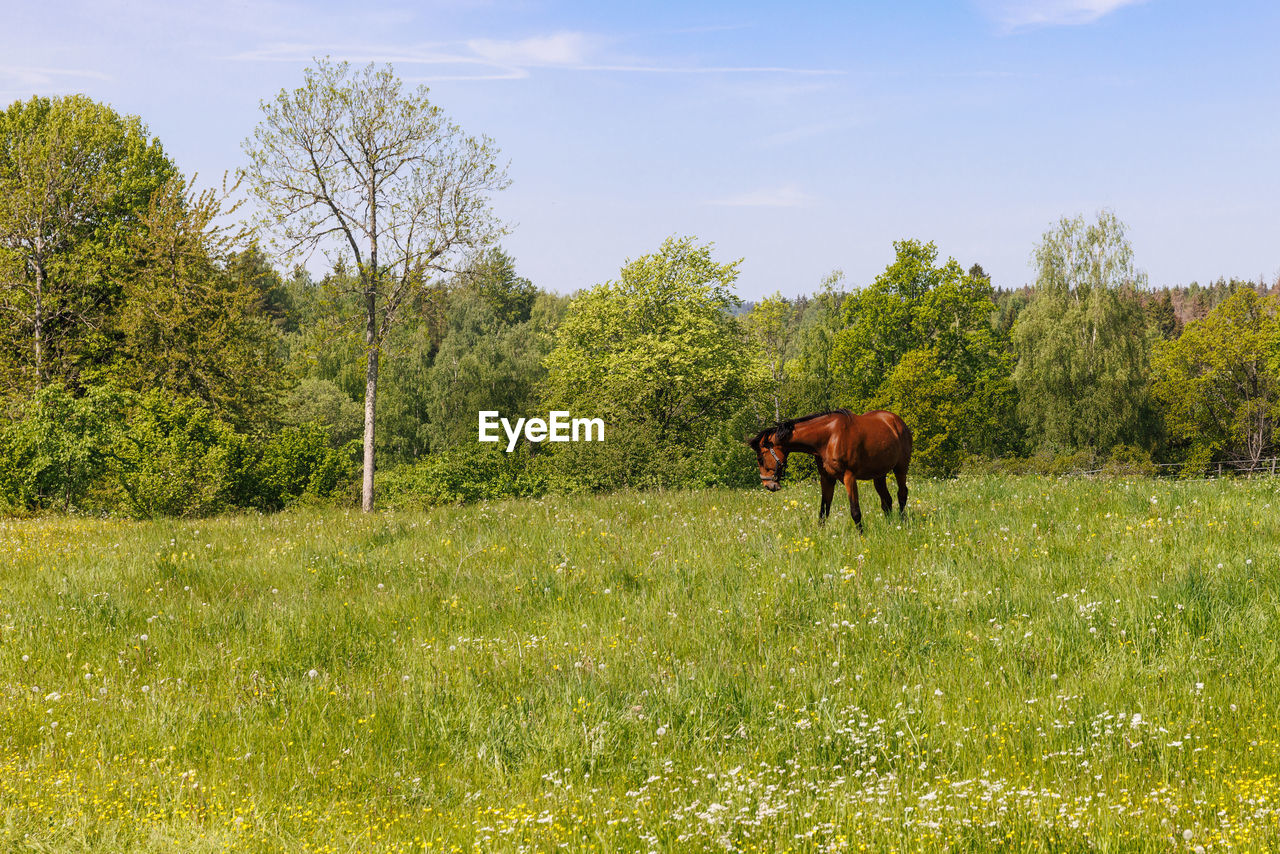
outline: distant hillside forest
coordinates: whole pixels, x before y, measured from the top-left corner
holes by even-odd
[[[755,459],[742,437],[775,420],[836,407],[896,410],[916,431],[915,473],[947,477],[969,469],[1167,471],[1188,475],[1257,468],[1274,453],[1280,402],[1280,283],[1222,280],[1202,286],[1149,287],[1117,216],[1107,211],[1050,223],[1034,252],[1034,279],[1027,287],[996,288],[976,260],[940,258],[933,243],[911,238],[894,243],[895,259],[872,281],[777,282],[779,292],[812,291],[795,299],[776,295],[745,306],[734,293],[739,263],[693,237],[673,236],[644,257],[621,261],[617,278],[565,297],[554,282],[530,282],[495,240],[476,239],[451,267],[405,265],[397,321],[375,340],[377,493],[383,506],[612,489],[756,484]],[[356,501],[371,349],[367,318],[369,270],[341,253],[320,278],[273,255],[265,238],[220,192],[197,192],[142,122],[80,96],[16,102],[0,115],[0,388],[0,505],[15,513],[57,510],[145,516],[210,514],[236,508],[274,510],[302,501]],[[513,453],[476,441],[479,410],[517,417],[562,410],[607,422],[603,443],[520,444]]]

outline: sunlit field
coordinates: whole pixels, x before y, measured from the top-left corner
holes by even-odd
[[[0,521],[0,848],[7,850],[586,851],[988,851],[1260,851],[1280,848],[1280,481],[1100,481],[994,477],[944,482],[914,481],[907,524],[867,511],[865,536],[856,533],[839,498],[828,526],[816,525],[817,486],[796,484],[781,492],[682,492],[518,501],[370,517],[337,510],[146,523],[60,518]]]

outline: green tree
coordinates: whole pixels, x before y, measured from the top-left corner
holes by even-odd
[[[186,193],[181,179],[173,178],[157,191],[126,243],[132,258],[123,289],[124,299],[111,328],[119,334],[109,375],[117,386],[143,391],[154,389],[198,401],[240,428],[267,421],[274,406],[281,370],[277,332],[260,311],[261,291],[226,268],[244,237],[238,229],[217,224],[226,215],[218,192]]]
[[[1202,319],[1188,323],[1179,339],[1159,342],[1152,355],[1155,395],[1165,406],[1165,422],[1173,435],[1190,444],[1192,461],[1207,463],[1215,456],[1256,466],[1263,455],[1274,447],[1276,422],[1280,415],[1280,297],[1261,297],[1251,288],[1239,289]]]
[[[496,322],[506,325],[513,325],[529,319],[538,290],[529,279],[517,275],[514,259],[499,247],[493,247],[475,258],[458,276],[460,285],[475,292],[488,306]]]
[[[293,291],[272,264],[268,257],[256,243],[251,243],[243,249],[232,251],[222,260],[227,274],[238,286],[251,288],[258,298],[258,309],[280,332],[291,333],[299,331],[300,315],[294,304]]]
[[[900,415],[911,427],[914,437],[911,465],[918,471],[937,476],[952,476],[958,471],[963,458],[964,420],[964,401],[957,378],[940,367],[942,360],[931,349],[909,351],[894,367],[879,392],[879,405]]]
[[[832,348],[839,332],[843,327],[843,305],[847,295],[843,289],[844,274],[837,270],[829,274],[823,281],[818,292],[808,299],[797,321],[797,327],[788,344],[786,412],[797,414],[829,409],[835,405],[837,378],[833,370]]]
[[[996,313],[990,281],[977,266],[967,274],[954,258],[938,266],[936,245],[915,240],[895,241],[896,259],[867,288],[850,294],[843,303],[845,326],[835,335],[831,352],[838,401],[855,409],[905,406],[904,389],[918,386],[927,378],[931,401],[946,390],[952,395],[947,418],[926,417],[918,424],[909,422],[923,444],[948,443],[969,453],[999,453],[1018,444],[1013,422],[1014,396],[1009,377],[1012,367],[1006,340],[991,326]],[[930,437],[928,424],[947,425],[948,437]],[[909,353],[913,361],[894,383],[889,382]],[[933,368],[926,372],[923,359],[933,359]]]
[[[740,262],[718,263],[712,259],[712,245],[699,245],[693,237],[666,239],[657,252],[625,263],[618,280],[598,285],[576,296],[557,332],[555,348],[546,359],[548,399],[556,406],[588,417],[601,417],[613,427],[629,423],[644,429],[660,444],[675,440],[692,445],[716,429],[760,384],[759,370],[741,323],[729,313],[740,302],[732,291]]]
[[[289,251],[335,245],[352,260],[363,316],[365,376],[365,414],[362,507],[371,513],[374,500],[375,422],[379,361],[383,342],[403,306],[430,284],[433,276],[448,270],[462,254],[487,244],[498,230],[489,206],[489,195],[508,184],[491,141],[466,135],[429,101],[426,86],[407,94],[390,67],[353,70],[346,64],[320,60],[304,72],[304,86],[262,104],[264,118],[244,147],[251,161],[246,171],[256,195],[271,214],[271,222]]]
[[[1083,217],[1063,218],[1056,227],[1045,234],[1035,253],[1038,272],[1034,301],[1019,315],[1011,337],[1018,359],[1013,378],[1020,398],[1019,413],[1034,438],[1046,447],[1104,450],[1122,442],[1150,444],[1148,393],[1149,343],[1144,315],[1136,293],[1146,278],[1134,268],[1132,250],[1123,225],[1110,211],[1102,211],[1096,223],[1087,224]]]
[[[476,442],[476,413],[481,410],[496,410],[517,417],[531,415],[539,409],[541,386],[546,374],[544,363],[554,340],[550,329],[531,318],[532,304],[521,322],[506,322],[494,313],[494,306],[485,291],[461,290],[450,301],[449,331],[436,356],[427,379],[429,430],[432,448],[454,447]],[[520,316],[505,313],[505,317]]]
[[[765,361],[775,421],[781,421],[783,417],[783,403],[786,396],[787,360],[789,345],[794,335],[800,314],[792,302],[775,293],[756,304],[746,317],[747,326],[759,348]]]
[[[94,361],[97,333],[117,307],[120,296],[114,273],[128,257],[127,246],[155,191],[178,174],[175,167],[136,117],[122,116],[82,95],[17,101],[0,114],[0,309],[7,322],[0,334],[8,390],[32,391],[55,379],[75,383],[84,364]]]

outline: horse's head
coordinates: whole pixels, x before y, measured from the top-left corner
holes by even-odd
[[[760,477],[763,486],[772,492],[781,489],[781,482],[786,472],[787,452],[779,440],[776,428],[759,432],[747,442],[756,451]]]

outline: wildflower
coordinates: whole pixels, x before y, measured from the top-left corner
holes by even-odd
[[[313,668],[308,671],[307,674],[308,678],[315,679],[319,675],[317,670]]]
[[[144,642],[148,641],[148,635],[144,633],[144,634],[139,635],[139,637],[140,641]]]
[[[660,725],[656,730],[656,736],[661,737],[665,735],[667,731],[667,727],[664,725]]]

